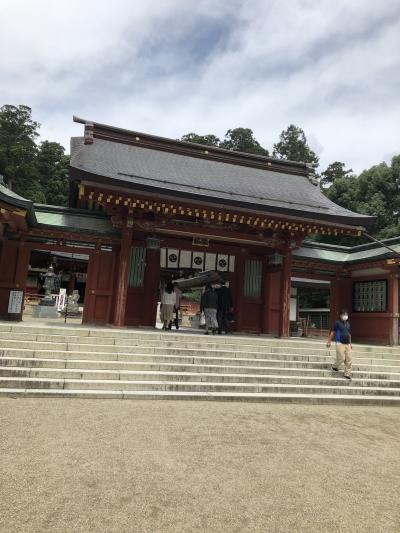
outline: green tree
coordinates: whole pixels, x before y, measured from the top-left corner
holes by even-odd
[[[282,159],[301,162],[310,163],[318,165],[319,159],[315,153],[308,145],[304,131],[299,127],[292,124],[285,130],[281,132],[278,142],[273,145],[273,156]]]
[[[326,169],[326,170],[321,173],[321,178],[320,183],[324,186],[329,186],[333,184],[336,180],[341,178],[345,178],[353,173],[352,169],[345,170],[345,163],[336,161],[330,164]]]
[[[341,177],[336,179],[330,188],[329,188],[324,191],[327,197],[339,205],[349,210],[356,211],[358,207],[359,201],[358,178],[354,175],[349,177]]]
[[[230,129],[226,133],[224,141],[221,142],[219,146],[226,149],[248,153],[257,154],[265,156],[268,156],[269,154],[268,150],[262,147],[260,143],[255,138],[252,130],[248,128],[240,128]]]
[[[204,135],[199,135],[195,133],[189,133],[182,136],[181,139],[183,141],[206,145],[211,146],[219,146],[220,142],[220,139],[216,136],[212,134]]]
[[[358,176],[350,175],[346,177],[338,177],[329,188],[323,189],[325,195],[338,205],[359,213],[375,216],[377,221],[368,229],[368,233],[379,239],[384,239],[400,235],[399,215],[400,211],[400,155],[393,157],[390,165],[382,163],[364,171]],[[363,240],[346,237],[324,237],[316,240],[338,244],[350,245],[369,242],[367,238]]]
[[[46,203],[54,205],[67,205],[68,191],[69,183],[68,178],[69,156],[65,156],[65,150],[63,146],[56,142],[51,142],[46,140],[41,143],[37,154],[36,163],[39,181],[44,191],[45,195]]]
[[[236,128],[228,130],[223,141],[222,141],[216,136],[212,134],[204,135],[199,135],[195,133],[189,133],[182,136],[181,140],[205,145],[218,147],[230,150],[263,155],[268,157],[269,153],[265,148],[264,149],[255,138],[252,130],[248,128]]]
[[[357,207],[360,212],[376,216],[377,218],[376,222],[371,230],[376,238],[386,238],[400,234],[399,222],[400,200],[400,155],[393,158],[390,165],[383,163],[376,165],[361,173],[358,179],[358,203]]]
[[[32,110],[26,105],[4,105],[0,110],[0,174],[4,175],[8,187],[22,196],[38,203],[47,203],[57,205],[67,205],[69,156],[65,155],[65,149],[57,142],[43,141],[38,147],[36,142],[40,125],[32,119]]]
[[[35,141],[38,136],[39,124],[32,119],[31,110],[28,106],[22,105],[17,106],[11,105],[5,105],[0,108],[0,173],[3,174],[9,187],[17,193],[35,201],[41,201],[45,200],[44,192],[38,180],[37,171],[35,163],[35,159],[37,154],[37,147]]]

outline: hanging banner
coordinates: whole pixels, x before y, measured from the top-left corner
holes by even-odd
[[[192,267],[193,269],[204,270],[204,252],[193,252],[192,261]]]
[[[177,249],[167,249],[167,267],[170,268],[178,268],[179,262],[179,250]]]
[[[228,271],[229,266],[229,256],[225,254],[218,254],[217,261],[217,270],[220,271]]]

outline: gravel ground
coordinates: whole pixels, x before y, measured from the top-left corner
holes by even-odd
[[[0,398],[0,533],[29,532],[119,532],[149,533],[186,532],[319,532],[400,532],[400,412],[397,408],[284,405],[210,402],[43,399],[22,399]]]

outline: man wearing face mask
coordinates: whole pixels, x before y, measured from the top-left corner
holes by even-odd
[[[330,348],[332,340],[335,339],[336,345],[336,361],[331,370],[338,371],[343,362],[345,366],[344,377],[347,379],[351,379],[352,367],[352,356],[351,352],[352,348],[351,341],[350,324],[348,320],[348,313],[346,309],[343,309],[340,313],[340,320],[337,319],[331,330],[328,337],[327,347]]]

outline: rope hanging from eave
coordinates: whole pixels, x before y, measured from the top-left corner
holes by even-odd
[[[383,247],[385,248],[396,255],[398,257],[400,257],[400,252],[397,251],[393,248],[389,246],[383,242],[370,235],[365,231],[364,230],[363,234],[370,239],[375,242],[379,244]]]

